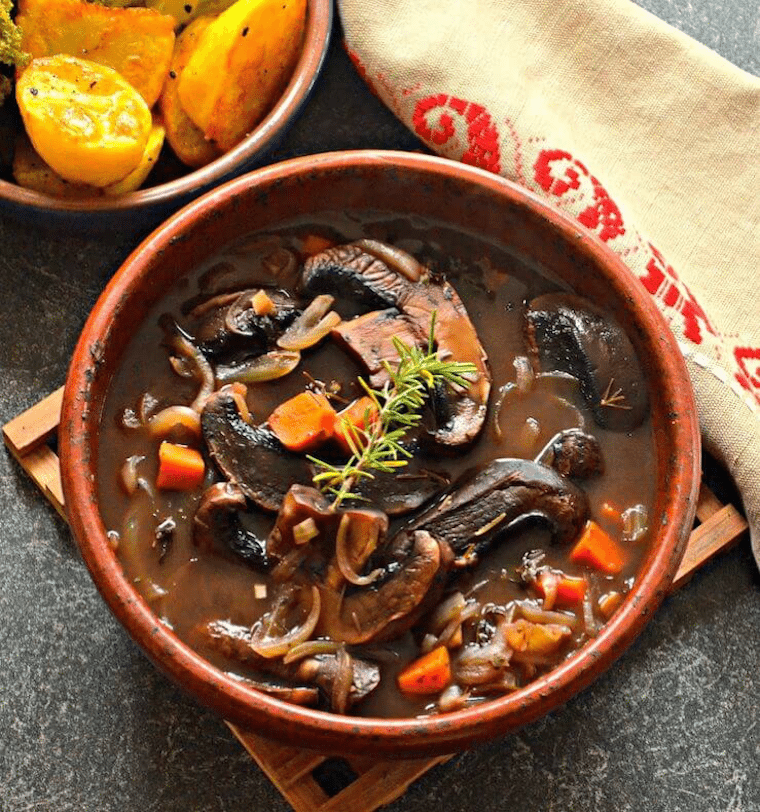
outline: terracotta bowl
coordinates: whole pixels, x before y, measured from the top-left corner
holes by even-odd
[[[326,58],[333,21],[333,0],[308,0],[308,14],[303,50],[290,81],[279,100],[261,123],[234,148],[209,164],[197,170],[187,169],[187,173],[173,180],[118,197],[68,200],[53,197],[21,187],[10,181],[0,179],[0,207],[18,219],[30,221],[37,227],[44,226],[97,234],[117,227],[120,234],[146,232],[192,199],[215,186],[261,164],[294,122],[308,100]]]
[[[180,211],[139,246],[112,279],[87,322],[73,358],[65,390],[60,439],[65,497],[71,526],[91,575],[113,612],[151,659],[195,698],[237,725],[292,744],[331,751],[406,757],[456,751],[534,720],[570,698],[603,672],[637,636],[667,592],[693,522],[699,478],[699,438],[694,399],[684,364],[672,334],[645,290],[610,250],[571,220],[521,188],[483,171],[442,159],[403,153],[369,151],[328,154],[293,160],[254,172],[220,187]],[[101,410],[110,380],[143,314],[182,274],[246,231],[270,228],[287,219],[320,211],[381,210],[437,219],[510,244],[518,254],[553,272],[581,293],[608,308],[629,333],[649,378],[657,453],[658,483],[652,525],[659,529],[643,566],[622,606],[598,636],[546,676],[513,693],[458,712],[426,718],[388,720],[342,716],[288,705],[228,678],[176,638],[156,617],[125,577],[107,539],[99,511],[95,478]]]

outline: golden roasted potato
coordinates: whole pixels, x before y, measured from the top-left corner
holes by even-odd
[[[155,103],[161,91],[168,69],[174,43],[174,18],[146,8],[110,8],[77,0],[19,0],[19,11],[15,20],[22,30],[22,48],[35,58],[66,54],[81,58],[113,68],[135,87],[150,107]]]
[[[193,0],[189,2],[185,0],[146,0],[146,6],[163,14],[170,15],[174,17],[178,27],[202,16],[217,15],[232,5],[236,0]]]
[[[165,134],[165,127],[159,123],[154,123],[151,129],[143,155],[137,167],[120,181],[103,188],[105,195],[114,196],[135,191],[140,188],[157,162],[160,153],[164,142]]]
[[[287,84],[300,54],[306,17],[306,0],[238,0],[206,28],[179,81],[179,97],[184,110],[196,125],[223,151],[231,149],[262,119]]]
[[[93,186],[66,181],[47,164],[42,159],[34,149],[26,133],[20,133],[16,140],[12,169],[13,177],[19,186],[57,198],[79,199],[98,196],[102,195],[102,190]]]
[[[45,162],[67,181],[103,187],[121,180],[140,164],[152,125],[150,110],[138,92],[113,69],[71,56],[60,55],[33,60],[17,82],[16,97],[26,130],[35,149]]]
[[[210,17],[199,17],[189,24],[177,38],[168,78],[158,102],[166,130],[166,137],[175,154],[185,164],[192,167],[200,167],[210,162],[221,154],[214,144],[206,139],[203,133],[186,114],[180,102],[178,91],[179,81],[187,62],[197,46],[200,37],[214,18]]]

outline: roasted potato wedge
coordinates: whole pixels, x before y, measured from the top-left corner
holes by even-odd
[[[286,86],[300,54],[306,18],[306,0],[239,0],[221,14],[206,28],[179,81],[179,97],[184,110],[209,140],[213,140],[222,151],[230,150],[263,118]]]
[[[178,28],[202,16],[216,16],[231,6],[236,0],[193,0],[189,2],[185,0],[146,0],[145,5],[163,14],[174,16]]]
[[[146,8],[110,8],[77,0],[19,0],[19,10],[16,20],[22,31],[22,47],[34,58],[66,54],[78,57],[113,68],[138,90],[150,108],[159,97],[168,70],[174,43],[174,18]]]
[[[16,83],[16,98],[26,130],[37,153],[60,175],[68,181],[104,187],[120,180],[138,167],[143,156],[152,124],[150,109],[138,92],[114,70],[105,66],[67,55],[34,59]]]
[[[19,186],[56,198],[79,199],[98,196],[102,195],[102,190],[97,187],[69,182],[56,173],[37,153],[24,132],[16,138],[14,156],[12,166],[13,177]]]
[[[103,188],[105,195],[113,196],[124,194],[135,191],[141,187],[158,160],[165,138],[165,128],[161,123],[154,123],[149,135],[143,155],[137,167],[120,181]]]
[[[158,102],[166,130],[166,138],[178,158],[186,165],[197,168],[210,162],[221,154],[214,144],[206,139],[203,133],[186,114],[180,102],[178,91],[178,85],[186,64],[197,46],[200,36],[213,21],[214,17],[199,17],[192,22],[178,35],[167,81]]]

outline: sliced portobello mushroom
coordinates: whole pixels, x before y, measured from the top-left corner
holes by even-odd
[[[370,307],[397,310],[400,314],[395,319],[398,333],[412,339],[419,335],[418,343],[427,344],[433,313],[436,312],[435,343],[440,356],[448,360],[473,363],[476,370],[468,387],[463,391],[441,390],[436,400],[439,425],[430,436],[440,445],[454,447],[472,442],[483,427],[491,384],[491,377],[486,355],[464,306],[456,291],[449,283],[435,284],[428,282],[425,275],[417,282],[385,262],[376,243],[369,251],[361,244],[352,244],[329,249],[308,259],[303,270],[302,284],[308,291],[333,293]],[[336,337],[346,346],[356,345],[366,356],[361,359],[370,372],[388,352],[388,344],[381,341],[376,347],[365,331],[371,328],[372,318],[358,317],[366,320],[354,326],[350,321]],[[375,315],[375,324],[393,320],[393,314]],[[385,323],[382,333],[390,338],[393,325]]]
[[[205,309],[202,303],[193,310],[199,321],[193,328],[195,341],[206,356],[213,360],[236,355],[254,355],[262,353],[274,345],[279,336],[288,328],[300,313],[297,303],[288,293],[277,289],[266,289],[265,292],[274,305],[272,312],[267,314],[257,314],[253,305],[253,298],[261,288],[242,290],[233,299],[231,294],[216,296],[210,303],[218,302],[218,306]]]
[[[211,485],[204,493],[193,518],[193,541],[196,546],[207,551],[218,549],[217,544],[241,558],[258,570],[265,571],[271,567],[272,561],[267,553],[266,541],[241,524],[239,513],[248,510],[248,500],[239,485],[227,481]]]
[[[201,415],[201,423],[204,439],[212,459],[225,478],[239,487],[243,494],[262,509],[277,512],[292,482],[310,482],[309,468],[305,458],[289,452],[266,426],[253,426],[244,419],[240,412],[239,403],[232,393],[223,388],[209,397]]]
[[[592,304],[576,295],[564,293],[553,293],[540,296],[531,301],[526,312],[525,332],[532,363],[538,370],[567,372],[578,380],[582,395],[598,424],[602,427],[617,431],[631,431],[643,422],[648,412],[649,400],[643,371],[629,338],[619,326]]]
[[[320,690],[329,698],[333,694],[334,684],[340,673],[336,654],[321,654],[305,658],[294,663],[286,664],[280,659],[268,659],[258,656],[251,646],[252,636],[250,628],[241,626],[225,621],[213,621],[195,628],[194,636],[203,646],[217,652],[226,658],[246,665],[271,676],[253,680],[256,687],[265,692],[298,704],[316,704]],[[351,676],[345,710],[355,705],[375,690],[380,680],[379,668],[375,664],[357,657],[351,657]],[[278,681],[273,684],[270,677],[275,677]]]
[[[403,556],[412,546],[412,539],[417,531],[424,530],[433,538],[449,545],[457,557],[456,566],[471,566],[477,563],[479,555],[501,540],[529,517],[539,518],[548,523],[556,543],[567,544],[578,536],[589,514],[588,499],[582,490],[552,469],[535,462],[521,459],[501,458],[454,484],[448,494],[437,504],[423,513],[391,540],[389,548],[394,557]]]
[[[557,433],[546,445],[536,458],[536,462],[552,468],[563,476],[574,478],[585,479],[604,474],[604,459],[599,441],[593,436],[577,428],[571,428]]]

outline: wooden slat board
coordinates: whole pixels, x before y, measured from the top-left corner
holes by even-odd
[[[335,758],[321,754],[285,746],[243,731],[228,722],[230,729],[296,812],[372,812],[400,797],[414,781],[435,766],[448,760],[453,756],[399,761],[380,761],[363,758]],[[58,427],[63,392],[62,388],[3,426],[3,436],[7,447],[62,517],[66,519],[58,456],[49,444]],[[697,510],[697,525],[692,533],[683,560],[672,584],[672,592],[689,580],[700,566],[735,543],[747,528],[747,522],[732,505],[723,505],[703,482],[700,492]]]

